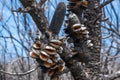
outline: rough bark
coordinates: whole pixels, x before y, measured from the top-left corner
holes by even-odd
[[[90,57],[91,59],[90,64],[86,64],[85,66],[82,65],[77,62],[70,64],[67,62],[69,60],[66,60],[66,55],[70,53],[68,52],[70,51],[66,52],[66,46],[63,47],[65,50],[64,54],[60,54],[63,59],[66,63],[67,68],[68,67],[72,74],[75,80],[98,80],[97,73],[100,73],[99,66],[99,64],[98,65],[94,64],[91,63],[99,63],[100,60],[100,53],[101,37],[100,28],[98,25],[97,27],[95,26],[100,24],[99,23],[95,23],[99,20],[99,13],[101,13],[100,10],[95,9],[95,4],[99,4],[98,3],[98,2],[96,3],[95,0],[92,0],[88,2],[89,4],[87,5],[89,5],[87,10],[86,11],[86,16],[85,16],[87,20],[87,22],[83,22],[81,18],[82,13],[78,14],[78,16],[81,22],[82,22],[87,26],[90,33],[90,39],[91,39],[93,44],[94,44],[93,48],[88,50],[91,57]],[[38,29],[44,33],[47,27],[48,27],[46,19],[43,13],[43,10],[40,14],[39,12],[40,18],[37,13],[36,15],[35,12],[36,8],[35,10],[34,8],[29,11],[29,12],[33,19],[37,25]],[[61,23],[63,19],[64,14],[61,15],[62,17],[61,19],[60,17],[59,14],[60,14],[59,11],[58,12],[57,11],[53,17],[53,20],[52,20],[50,28],[49,28],[53,33],[54,34],[58,35],[58,33],[60,29]],[[21,0],[21,1],[25,8],[26,7],[29,5],[29,4],[23,0]],[[65,10],[65,6],[63,5],[60,10],[66,11]],[[59,24],[56,21],[57,18],[59,19],[60,18],[60,19],[61,20]],[[98,20],[96,20],[96,17],[98,17]],[[82,10],[79,12],[83,12]],[[28,4],[27,6],[25,5]],[[56,19],[56,15],[57,17]],[[58,26],[55,26],[56,25]]]

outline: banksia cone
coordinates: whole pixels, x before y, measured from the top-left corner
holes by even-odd
[[[39,56],[36,52],[32,51],[31,50],[30,55],[31,57],[35,59],[38,59],[39,57]]]
[[[46,53],[48,53],[50,55],[55,55],[56,51],[56,49],[51,46],[46,46],[45,49]]]
[[[41,60],[46,61],[51,57],[45,52],[44,51],[40,51],[40,55],[39,56]]]
[[[54,47],[54,48],[58,48],[62,46],[60,45],[64,44],[59,40],[51,40],[50,43],[50,45]]]

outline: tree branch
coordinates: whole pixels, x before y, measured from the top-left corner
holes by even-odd
[[[46,30],[48,27],[48,22],[44,14],[44,10],[41,6],[40,8],[41,5],[34,2],[35,1],[29,0],[20,0],[20,1],[24,7],[24,8],[28,7],[32,8],[29,10],[29,13],[33,19],[37,26],[40,31],[44,34]],[[42,1],[45,3],[46,0]],[[42,2],[42,4],[43,4],[43,3]]]
[[[116,71],[118,72],[108,75],[104,75],[104,77],[110,80],[114,80],[120,77],[120,71]]]
[[[39,66],[35,67],[35,68],[23,73],[14,73],[8,72],[1,70],[0,71],[2,73],[14,76],[24,76],[33,72],[38,69]]]
[[[101,4],[98,8],[102,8],[113,1],[115,0],[109,0]]]

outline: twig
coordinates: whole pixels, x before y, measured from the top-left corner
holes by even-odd
[[[115,80],[115,79],[120,77],[120,71],[116,71],[118,72],[108,75],[104,75],[104,77],[110,80]]]
[[[40,0],[39,4],[40,4],[41,7],[47,0]]]
[[[98,9],[101,8],[102,8],[113,1],[115,0],[109,0],[101,4],[98,8]]]
[[[8,72],[1,70],[0,71],[2,73],[15,76],[24,76],[33,72],[36,70],[38,70],[36,69],[40,66],[35,67],[35,68],[30,70],[23,73],[14,73]]]
[[[111,37],[112,34],[110,34],[104,37],[101,38],[104,39]]]

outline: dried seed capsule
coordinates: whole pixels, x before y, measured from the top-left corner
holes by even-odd
[[[56,64],[52,62],[54,61],[50,60],[52,59],[48,59],[48,60],[44,62],[44,66],[47,68],[50,68],[54,65]]]
[[[50,43],[50,45],[54,47],[55,48],[59,48],[63,43],[59,40],[51,40]]]
[[[76,55],[78,52],[76,50],[72,50],[71,53],[72,56]]]
[[[59,77],[57,75],[53,77],[53,80],[59,80]]]
[[[31,57],[35,59],[38,59],[39,57],[40,56],[36,53],[32,51],[31,50],[30,55]]]
[[[40,55],[39,56],[41,60],[46,61],[51,57],[45,52],[44,51],[40,51]]]
[[[53,64],[55,65],[52,65],[51,69],[55,69],[59,66],[57,64]]]
[[[88,1],[83,0],[82,2],[81,0],[81,4],[83,7],[87,7],[88,5]]]
[[[66,36],[62,36],[64,37],[60,37],[59,39],[63,44],[67,38]]]
[[[60,65],[58,68],[58,72],[64,72],[62,71],[66,68],[65,67],[64,65]]]
[[[69,21],[69,25],[79,24],[80,23],[79,19],[75,13],[70,12],[69,16],[68,17]]]
[[[46,46],[45,49],[46,53],[48,53],[50,55],[54,55],[56,53],[56,49],[51,46]]]
[[[52,55],[51,58],[54,62],[57,62],[58,60],[56,55]]]
[[[81,27],[82,32],[83,31],[87,29],[86,27]]]
[[[40,49],[41,44],[40,41],[36,41],[34,45],[33,46],[34,49]]]
[[[50,76],[50,77],[54,74],[54,70],[52,69],[51,68],[48,72],[48,76]]]
[[[72,27],[73,31],[76,32],[80,31],[81,30],[80,25],[81,24],[74,24]]]

